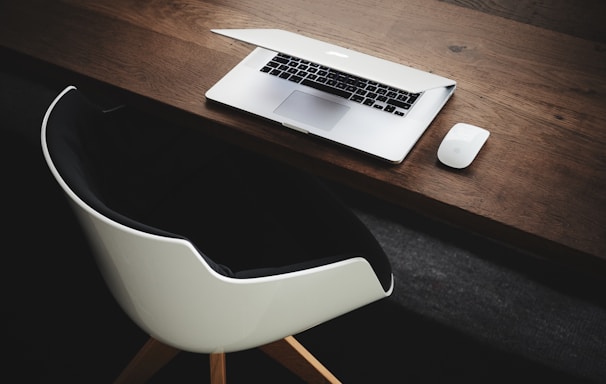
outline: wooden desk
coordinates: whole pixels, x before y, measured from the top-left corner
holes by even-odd
[[[193,124],[208,133],[290,163],[403,206],[574,266],[605,269],[606,261],[606,47],[601,26],[590,31],[574,29],[587,21],[584,16],[566,32],[548,26],[570,27],[570,14],[557,14],[532,25],[516,21],[516,10],[503,8],[508,1],[480,2],[481,11],[467,8],[475,2],[460,1],[464,7],[449,2],[429,0],[358,1],[290,0],[161,0],[146,2],[122,0],[95,2],[80,0],[48,1],[26,0],[1,2],[0,8],[0,46],[125,91],[136,101]],[[287,29],[458,80],[458,90],[402,164],[393,166],[205,101],[204,92],[250,51],[253,47],[212,34],[208,29],[216,28],[269,27]],[[457,122],[467,122],[488,128],[493,133],[471,168],[456,172],[440,165],[435,157],[438,145],[449,128]],[[587,9],[595,25],[604,25],[604,5],[594,0]]]

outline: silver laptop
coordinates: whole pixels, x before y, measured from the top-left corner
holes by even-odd
[[[283,30],[269,29],[217,29],[212,32],[255,45],[255,49],[205,93],[208,99],[234,107],[277,122],[288,128],[326,139],[393,163],[401,163],[456,89],[456,82],[449,79],[348,49]]]

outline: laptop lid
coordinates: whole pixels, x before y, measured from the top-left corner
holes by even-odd
[[[420,92],[434,88],[452,86],[457,83],[453,80],[352,50],[287,31],[278,29],[211,29],[212,32],[274,51],[283,53],[323,65],[354,75],[398,88],[414,92]]]

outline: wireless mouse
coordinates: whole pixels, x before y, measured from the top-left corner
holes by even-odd
[[[439,147],[437,154],[439,160],[447,166],[458,169],[464,168],[470,165],[488,138],[490,134],[488,130],[470,124],[462,123],[457,123],[450,129],[443,139]]]

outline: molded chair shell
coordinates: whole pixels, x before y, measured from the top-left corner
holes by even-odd
[[[170,347],[185,351],[211,354],[211,366],[214,355],[260,347],[286,338],[390,295],[393,289],[393,276],[388,290],[384,289],[370,263],[363,257],[356,256],[318,266],[274,275],[246,278],[228,277],[216,271],[194,245],[187,239],[162,235],[120,222],[94,208],[70,186],[57,166],[48,139],[54,124],[65,124],[60,117],[54,118],[57,107],[70,92],[77,92],[76,87],[67,87],[52,103],[44,116],[41,132],[41,141],[44,157],[54,177],[66,195],[91,245],[98,265],[109,289],[121,307],[136,324],[153,338]]]
[[[278,275],[250,278],[233,278],[224,276],[213,270],[190,242],[183,239],[160,236],[134,229],[112,220],[93,209],[71,190],[56,167],[48,148],[46,137],[50,118],[57,103],[76,87],[67,87],[52,103],[44,118],[41,132],[43,153],[51,172],[68,197],[94,248],[96,259],[108,286],[120,305],[136,324],[152,336],[167,344],[186,351],[205,353],[238,351],[258,346],[295,334],[360,307],[390,295],[394,285],[386,292],[382,287],[368,261],[361,256],[322,266]]]

